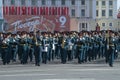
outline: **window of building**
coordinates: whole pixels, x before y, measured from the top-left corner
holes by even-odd
[[[98,6],[98,1],[96,1],[96,5]]]
[[[46,4],[46,0],[42,0],[42,5],[45,5]]]
[[[74,18],[75,16],[75,9],[72,9],[71,12],[71,14]]]
[[[105,27],[105,23],[102,23],[102,26]]]
[[[85,0],[81,0],[81,5],[85,5]]]
[[[3,0],[3,4],[5,4],[4,0]]]
[[[102,6],[105,6],[106,2],[105,4],[105,1],[102,1]]]
[[[24,5],[25,5],[25,0],[21,0],[21,4]]]
[[[30,0],[32,1],[32,5],[36,5],[37,1],[36,3],[37,0]]]
[[[74,5],[75,5],[75,0],[71,0],[71,4]]]
[[[52,5],[55,5],[56,1],[57,0],[51,0]]]
[[[105,10],[102,10],[102,16],[105,16]]]
[[[67,0],[61,0],[61,4],[64,5],[65,5],[65,1]]]
[[[113,16],[113,10],[109,10],[109,16]]]
[[[11,5],[15,5],[15,0],[11,0]]]
[[[112,6],[113,5],[113,1],[109,1],[109,6]]]
[[[111,23],[109,23],[109,25],[111,28],[113,24]]]
[[[86,30],[88,26],[88,25],[86,22]]]
[[[81,16],[84,17],[85,17],[85,9],[82,9],[81,12]]]
[[[82,23],[82,28],[85,28],[85,23]]]
[[[98,14],[98,10],[96,10],[96,16],[100,15]]]
[[[80,22],[79,25],[79,32],[82,31],[81,24]]]

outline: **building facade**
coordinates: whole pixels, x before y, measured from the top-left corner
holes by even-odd
[[[70,17],[70,31],[74,31],[73,30],[77,31],[88,30],[92,30],[90,29],[94,30],[94,26],[93,28],[92,23],[95,23],[95,20],[93,20],[97,17],[95,15],[96,13],[95,8],[96,4],[95,6],[96,1],[94,0],[3,0],[3,8],[4,6],[3,14],[6,15],[30,15],[28,14],[37,15],[35,14],[42,15],[52,15],[50,14],[55,15],[66,15]],[[45,9],[46,11],[46,7],[57,7],[57,10],[56,14],[51,14],[55,12],[50,9],[48,9],[47,13],[43,13],[44,11],[41,11],[42,13],[39,13],[38,9],[32,9],[34,10],[30,9],[31,10],[27,9],[30,7],[45,7]],[[59,10],[58,9],[60,7],[65,7],[66,7],[66,11],[65,8],[64,9],[63,11],[62,8]],[[19,8],[19,7],[24,7],[20,9]],[[15,8],[16,6],[17,8],[17,9]],[[64,21],[65,20],[61,21],[64,22]]]
[[[50,6],[57,7],[65,7],[63,6],[67,7],[65,6],[69,7],[69,15],[72,17],[86,17],[95,18],[96,17],[95,14],[95,0],[3,0],[3,5],[6,6],[12,6],[10,5],[19,6],[25,6],[29,7],[34,6],[38,6],[38,7],[43,6],[52,7]]]
[[[116,3],[117,5],[117,0],[96,0],[96,21],[99,25],[102,31],[103,30],[116,30],[117,28],[116,22],[117,20],[117,7]]]
[[[120,7],[118,10],[117,18],[120,19]]]
[[[120,31],[120,7],[118,10],[117,20],[118,28],[117,26],[118,29],[116,30]]]
[[[3,5],[3,4],[2,0],[0,2],[0,25],[2,29],[3,25],[3,20],[4,22],[3,15],[3,7],[2,9]]]
[[[84,30],[89,30],[87,31],[95,30],[96,28],[96,24],[99,24],[101,30],[105,30],[109,29],[116,30],[118,25],[116,25],[117,13],[117,0],[3,0],[3,15],[37,15],[49,15],[47,16],[55,15],[59,16],[57,15],[63,16],[61,15],[69,16],[70,18],[70,31],[79,31],[77,32]],[[64,23],[65,20],[62,16],[61,23]],[[38,9],[41,8],[43,9]],[[32,7],[34,8],[31,8]]]

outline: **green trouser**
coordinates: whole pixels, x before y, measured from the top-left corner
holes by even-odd
[[[8,53],[8,48],[6,47],[1,48],[2,50],[1,51],[1,55],[3,63],[3,65],[7,64],[8,59],[7,61]]]

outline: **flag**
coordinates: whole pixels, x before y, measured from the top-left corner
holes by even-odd
[[[69,8],[67,6],[66,15],[69,15]]]
[[[33,7],[33,11],[34,11],[33,15],[37,15],[37,7]]]
[[[31,15],[31,8],[29,7],[27,7],[27,14],[30,15]]]
[[[52,15],[54,15],[54,7],[52,7]]]
[[[61,7],[61,14],[64,15],[64,7]]]
[[[61,11],[59,6],[58,9],[58,15],[61,15]]]
[[[55,7],[54,10],[54,14],[57,15],[57,7]]]
[[[39,15],[39,11],[40,13],[39,8],[39,7],[37,7],[37,15]]]
[[[22,15],[25,15],[26,13],[26,7],[24,6],[23,5],[21,11],[22,9]]]
[[[14,15],[15,13],[15,7],[13,6],[11,6],[12,9],[11,14]]]
[[[20,15],[21,14],[21,10],[19,5],[17,8],[17,15]]]
[[[6,6],[5,13],[7,16],[8,14],[8,9],[9,11],[8,6]]]
[[[11,7],[9,5],[9,15],[11,15]]]
[[[67,9],[67,7],[64,7],[64,15],[66,15]]]
[[[42,11],[43,11],[42,7],[40,7],[40,15],[42,15]]]
[[[3,15],[5,15],[5,6],[3,6]]]
[[[45,11],[47,16],[48,14],[48,7],[47,6]]]
[[[45,14],[46,16],[45,7],[43,7],[43,8],[43,12],[42,10],[44,16]]]
[[[49,15],[51,15],[52,10],[50,6],[49,9]]]

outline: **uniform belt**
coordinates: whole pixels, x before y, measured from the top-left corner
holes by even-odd
[[[79,46],[83,46],[81,45],[76,45]]]
[[[30,44],[29,46],[34,46]]]
[[[8,48],[6,47],[0,47],[3,48]]]
[[[40,46],[42,44],[36,44],[36,46]]]
[[[24,44],[19,44],[22,45],[26,45]]]
[[[115,46],[112,44],[108,45],[111,46]]]
[[[16,45],[12,45],[12,47],[16,47]]]

